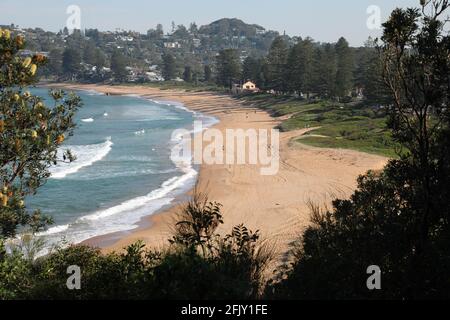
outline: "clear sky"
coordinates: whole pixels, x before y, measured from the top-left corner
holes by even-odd
[[[239,18],[248,23],[259,24],[268,29],[284,32],[292,36],[296,35],[304,37],[309,36],[318,41],[334,42],[341,36],[346,37],[352,45],[361,45],[370,35],[375,36],[379,35],[379,31],[369,29],[366,22],[369,16],[367,12],[368,7],[372,5],[378,6],[383,20],[387,18],[394,7],[418,6],[420,0],[261,0],[77,0],[41,0],[37,1],[23,0],[0,0],[0,24],[8,24],[15,23],[22,27],[40,27],[46,30],[57,31],[64,28],[67,19],[66,8],[70,5],[78,5],[81,10],[81,28],[97,28],[101,30],[113,30],[119,28],[144,32],[160,23],[164,25],[166,32],[170,29],[171,21],[188,26],[193,20],[199,25],[207,24],[220,18]]]

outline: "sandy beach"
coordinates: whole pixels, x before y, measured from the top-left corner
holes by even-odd
[[[252,230],[260,230],[262,236],[276,244],[280,253],[285,252],[290,244],[309,223],[310,212],[307,204],[311,201],[322,206],[331,206],[331,201],[336,198],[348,198],[356,186],[357,176],[371,169],[379,170],[385,165],[387,158],[349,150],[321,149],[304,145],[295,140],[307,131],[300,130],[280,134],[280,167],[277,175],[269,176],[260,175],[260,165],[201,165],[198,181],[199,191],[207,191],[210,200],[220,202],[223,206],[224,225],[220,227],[219,232],[226,233],[234,226],[242,223]],[[61,85],[61,87],[84,90],[92,90],[112,94],[134,94],[160,101],[175,101],[183,103],[187,108],[214,116],[221,121],[214,127],[223,132],[227,129],[271,129],[278,125],[282,119],[274,118],[263,111],[242,105],[231,97],[210,93],[187,92],[139,86]],[[167,244],[171,234],[170,229],[182,198],[171,206],[142,220],[139,227],[132,231],[102,236],[88,240],[86,244],[101,247],[104,252],[117,251],[138,240],[142,240],[150,247],[159,248]],[[54,89],[59,86],[51,85]]]

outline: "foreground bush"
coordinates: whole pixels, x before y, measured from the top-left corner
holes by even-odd
[[[104,255],[97,249],[84,246],[73,246],[58,250],[37,260],[27,259],[21,251],[15,250],[13,254],[0,254],[0,299],[254,299],[259,297],[263,290],[264,281],[262,276],[271,258],[271,251],[259,243],[258,233],[253,233],[243,226],[234,227],[231,234],[222,237],[214,232],[222,221],[219,205],[207,202],[206,198],[196,196],[184,209],[180,217],[184,219],[177,223],[177,231],[168,248],[162,251],[146,250],[141,242],[128,247],[124,253],[115,253]],[[74,265],[81,268],[81,290],[68,290],[66,283],[68,278],[67,268]]]
[[[268,294],[274,297],[310,299],[318,298],[333,299],[359,299],[372,298],[395,299],[435,299],[450,298],[450,207],[450,37],[446,29],[446,16],[450,3],[446,0],[421,1],[423,10],[412,8],[394,10],[385,25],[380,49],[384,82],[394,102],[388,106],[389,124],[395,141],[405,149],[399,160],[393,161],[379,174],[371,173],[359,179],[358,189],[349,200],[336,200],[333,211],[322,213],[315,209],[312,225],[298,242],[293,263],[279,282],[269,288]],[[373,264],[381,269],[381,290],[368,290],[366,269]]]
[[[306,230],[294,250],[294,261],[280,277],[284,278],[266,290],[269,297],[285,299],[405,299],[450,298],[450,280],[448,273],[450,266],[450,233],[448,215],[448,205],[441,207],[442,217],[433,222],[429,230],[429,238],[422,250],[419,252],[420,231],[418,227],[421,223],[422,216],[417,210],[415,201],[416,197],[410,174],[401,161],[396,161],[389,164],[385,171],[379,174],[371,173],[359,179],[359,187],[350,200],[335,200],[333,211],[322,212],[317,208],[313,208],[313,225]],[[367,268],[372,265],[378,265],[381,270],[381,290],[370,291],[366,284],[368,277]]]

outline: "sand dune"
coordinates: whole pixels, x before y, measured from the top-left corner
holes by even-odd
[[[356,187],[356,178],[370,169],[381,169],[388,160],[383,157],[347,150],[322,149],[307,146],[297,142],[295,138],[305,134],[305,129],[293,132],[281,133],[280,160],[280,168],[278,174],[271,176],[261,176],[259,165],[202,165],[198,183],[200,191],[207,190],[210,199],[223,204],[224,225],[219,228],[221,233],[229,232],[234,225],[243,223],[252,230],[259,230],[264,237],[277,243],[280,252],[286,251],[289,245],[308,224],[310,214],[308,206],[309,201],[330,207],[331,201],[337,197],[346,199]],[[112,94],[137,94],[157,100],[182,102],[190,109],[217,116],[221,122],[214,127],[222,131],[229,129],[270,129],[279,124],[280,119],[273,118],[265,112],[241,105],[235,100],[229,97],[210,93],[195,93],[135,86],[131,87],[86,85],[79,85],[78,89],[91,89]],[[170,226],[173,222],[173,215],[179,208],[175,206],[145,219],[139,228],[131,232],[109,235],[89,240],[87,243],[102,247],[105,251],[118,250],[137,240],[144,240],[149,246],[158,247],[165,245],[170,235]]]

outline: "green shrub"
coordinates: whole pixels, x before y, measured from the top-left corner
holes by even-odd
[[[235,227],[230,234],[223,237],[216,233],[216,229],[222,222],[219,204],[208,202],[206,197],[195,196],[181,212],[179,221],[175,226],[175,233],[168,248],[162,251],[146,250],[140,241],[128,247],[124,253],[102,254],[100,250],[85,246],[72,246],[57,249],[46,256],[36,259],[27,259],[21,250],[15,250],[10,254],[6,253],[2,245],[0,252],[0,299],[38,299],[61,300],[114,299],[254,299],[259,297],[263,290],[264,282],[263,274],[272,258],[272,251],[267,245],[260,243],[258,232],[253,233],[242,225]],[[81,271],[81,290],[68,290],[66,283],[69,276],[67,272],[69,266],[79,266]]]

